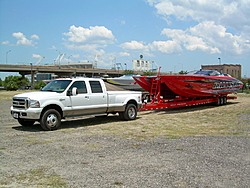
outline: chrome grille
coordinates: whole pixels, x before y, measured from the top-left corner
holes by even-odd
[[[28,98],[14,97],[13,98],[13,108],[18,109],[27,109],[29,106],[29,99]]]

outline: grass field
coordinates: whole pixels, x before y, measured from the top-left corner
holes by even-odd
[[[27,92],[31,92],[33,90],[24,90],[10,91],[3,90],[1,91],[0,92],[0,101],[5,101],[12,100],[12,98],[14,95],[23,93]]]
[[[214,135],[216,136],[225,135],[250,136],[249,132],[250,128],[250,94],[238,94],[238,99],[234,100],[229,100],[227,105],[220,106],[204,105],[172,109],[138,112],[138,118],[133,121],[120,121],[117,115],[109,115],[108,117],[92,118],[88,117],[83,119],[70,119],[62,123],[62,127],[57,131],[76,131],[79,129],[87,129],[84,133],[91,134],[104,134],[139,139],[145,139],[159,136],[169,138],[169,139],[178,138],[182,136],[191,136]],[[12,99],[13,95],[24,92],[25,91],[0,91],[0,101]]]
[[[190,107],[160,110],[143,112],[139,112],[138,117],[135,121],[124,121],[108,122],[105,124],[101,124],[89,127],[89,134],[110,134],[130,138],[143,139],[162,136],[171,139],[183,136],[195,136],[212,135],[216,136],[227,135],[250,136],[249,132],[250,126],[250,95],[239,94],[237,100],[229,101],[227,105],[222,106],[204,105]]]

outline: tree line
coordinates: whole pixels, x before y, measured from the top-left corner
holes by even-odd
[[[11,76],[6,77],[4,81],[0,78],[0,86],[3,86],[6,90],[10,91],[10,90],[27,89],[40,89],[40,88],[45,86],[46,85],[43,81],[39,81],[34,83],[33,87],[32,87],[30,82],[28,78],[20,76],[15,76],[11,75]]]

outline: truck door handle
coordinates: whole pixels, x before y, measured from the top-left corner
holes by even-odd
[[[85,96],[85,98],[89,99],[89,96]]]

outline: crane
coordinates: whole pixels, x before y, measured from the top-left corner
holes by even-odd
[[[36,65],[39,65],[41,61],[45,58],[45,56],[41,56],[37,62],[36,61]]]
[[[60,53],[54,61],[55,66],[56,65],[60,65],[62,58],[67,54],[65,53],[61,53],[61,55]]]

